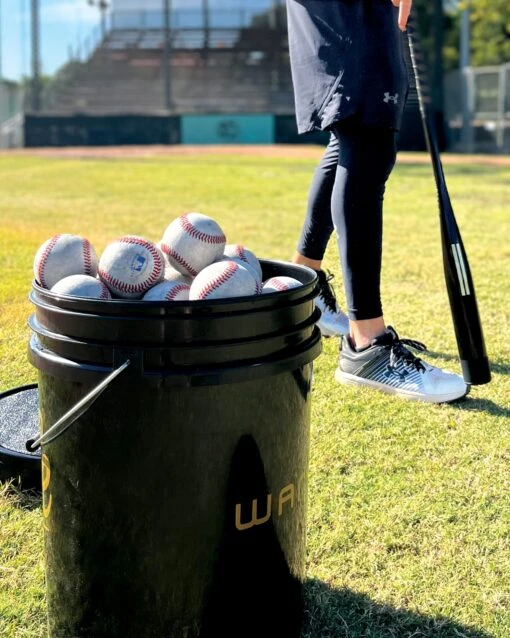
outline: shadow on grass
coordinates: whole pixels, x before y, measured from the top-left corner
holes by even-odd
[[[463,411],[475,411],[484,412],[498,416],[510,417],[510,409],[504,407],[488,399],[481,399],[473,398],[469,395],[462,400],[450,403],[450,406]]]
[[[481,411],[493,414],[499,416],[510,417],[510,409],[502,406],[489,399],[481,399],[475,398],[472,394],[468,394],[468,396],[458,401],[448,404],[463,411]],[[510,365],[491,362],[490,369],[492,374],[510,375]],[[431,359],[443,359],[447,361],[454,361],[458,363],[458,357],[456,356],[427,350],[427,357]]]
[[[368,597],[346,589],[335,589],[320,581],[309,580],[305,582],[305,618],[301,638],[492,638],[490,634],[475,628],[464,626],[447,618],[432,617],[374,602]]]
[[[497,363],[490,361],[490,368],[491,372],[503,375],[510,375],[510,364],[505,364]],[[434,351],[427,350],[426,356],[434,359],[438,359],[440,358],[449,361],[458,362],[459,360],[458,356]]]
[[[445,617],[433,617],[375,602],[367,596],[345,589],[335,589],[318,580],[308,579],[304,585],[304,615],[301,632],[301,638],[493,638],[491,634],[475,628],[462,625]],[[15,507],[27,511],[31,511],[41,506],[41,494],[33,491],[22,491],[12,483],[0,484],[0,495],[8,498]],[[246,601],[246,589],[241,588],[238,594]],[[278,635],[294,635],[294,630],[289,629],[289,633],[278,633]],[[225,605],[231,606],[231,597],[226,597]],[[220,635],[215,632],[211,633],[205,632],[201,635]],[[276,594],[273,600],[278,601]],[[275,633],[267,634],[274,637]],[[212,596],[211,601],[216,602]],[[295,628],[299,631],[299,625]]]
[[[40,490],[34,489],[32,487],[25,489],[18,481],[13,479],[4,483],[0,483],[0,497],[7,498],[12,506],[25,511],[32,511],[41,507],[42,501],[42,494]]]

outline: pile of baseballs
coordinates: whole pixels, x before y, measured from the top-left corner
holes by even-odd
[[[136,235],[125,235],[108,244],[99,258],[91,243],[85,238],[72,234],[57,234],[43,243],[36,253],[33,266],[35,279],[39,285],[57,294],[106,300],[119,299],[157,301],[187,301],[257,295],[287,290],[302,285],[297,279],[285,276],[276,276],[264,281],[260,262],[253,252],[241,244],[227,244],[225,235],[220,226],[214,219],[198,212],[190,212],[177,217],[168,226],[157,244]]]

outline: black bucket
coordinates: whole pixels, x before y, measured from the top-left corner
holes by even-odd
[[[305,527],[312,362],[321,352],[320,333],[315,323],[320,315],[314,304],[318,283],[313,270],[283,262],[262,261],[264,279],[281,274],[301,280],[302,287],[256,297],[188,302],[100,301],[57,296],[34,283],[30,297],[37,309],[29,322],[33,332],[29,348],[30,361],[39,369],[44,517],[49,638],[252,638],[296,638],[300,635],[305,557]]]

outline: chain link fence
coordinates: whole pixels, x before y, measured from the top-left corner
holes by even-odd
[[[18,147],[23,145],[23,127],[22,123],[23,117],[23,90],[19,84],[11,81],[4,80],[0,80],[0,148],[9,148]]]
[[[463,152],[510,153],[510,62],[499,66],[469,67],[462,71],[458,70],[448,73],[445,78],[445,107],[446,121],[449,131],[449,150]]]

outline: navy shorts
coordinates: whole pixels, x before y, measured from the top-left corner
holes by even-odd
[[[408,90],[408,71],[404,56],[404,38],[397,24],[398,10],[390,0],[287,0],[289,47],[298,131],[302,133],[318,129],[327,130],[334,123],[356,114],[365,125],[399,129]]]

